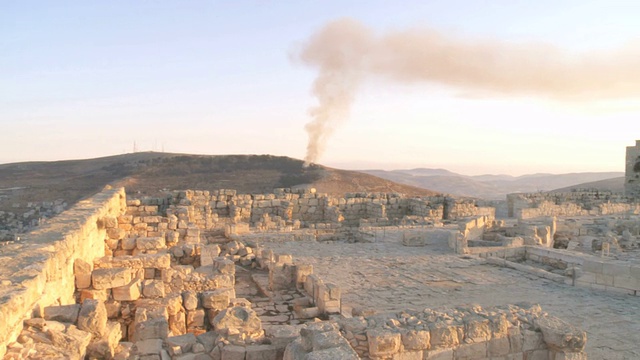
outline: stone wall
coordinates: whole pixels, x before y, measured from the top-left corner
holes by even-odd
[[[4,355],[8,343],[15,340],[22,329],[24,320],[41,314],[43,308],[52,305],[62,305],[75,303],[74,264],[77,258],[89,262],[105,254],[106,218],[120,216],[125,210],[125,197],[124,188],[106,190],[88,199],[83,200],[38,229],[25,235],[21,241],[3,247],[0,253],[0,324],[0,358]]]
[[[453,308],[427,309],[420,311],[405,311],[398,313],[373,315],[339,320],[341,332],[360,357],[375,359],[466,359],[507,358],[532,359],[586,359],[586,355],[583,351],[586,341],[586,333],[559,319],[548,315],[537,305],[506,306],[484,309],[478,305],[470,305]]]
[[[629,197],[640,199],[640,140],[636,140],[636,145],[627,147],[626,150],[625,183],[625,195]]]
[[[393,193],[348,193],[343,197],[335,197],[324,194],[316,193],[314,189],[286,189],[276,189],[271,194],[237,194],[234,190],[224,189],[213,191],[189,190],[169,193],[164,198],[141,198],[140,206],[157,206],[159,215],[175,215],[181,220],[185,220],[202,230],[223,230],[228,224],[247,223],[252,227],[270,230],[281,230],[288,227],[295,228],[303,227],[318,228],[317,224],[331,224],[331,226],[357,227],[364,223],[380,225],[394,225],[410,223],[424,223],[440,221],[444,218],[454,220],[465,217],[485,215],[495,217],[495,209],[488,207],[478,207],[474,201],[453,199],[440,196],[417,198],[409,198],[401,194]]]
[[[528,219],[546,216],[598,216],[616,214],[640,214],[640,203],[627,199],[619,194],[603,191],[585,191],[587,190],[564,193],[545,193],[511,194],[507,195],[508,213],[509,217],[515,217],[519,219]]]

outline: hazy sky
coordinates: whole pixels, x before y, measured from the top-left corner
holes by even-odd
[[[351,18],[379,34],[424,28],[467,41],[551,46],[573,56],[614,52],[623,47],[640,50],[640,2],[588,1],[311,1],[43,1],[5,0],[0,2],[0,163],[96,157],[131,152],[135,141],[139,150],[208,154],[270,154],[304,158],[308,140],[304,125],[311,120],[308,110],[318,102],[310,91],[318,70],[296,59],[296,55],[316,32],[335,19]],[[544,96],[472,92],[431,82],[397,82],[373,76],[363,81],[354,97],[348,120],[335,130],[318,162],[342,168],[375,168],[442,167],[465,174],[595,171],[624,171],[624,150],[640,138],[640,99],[630,96],[619,99],[560,100]],[[631,93],[640,92],[636,83],[630,81]]]

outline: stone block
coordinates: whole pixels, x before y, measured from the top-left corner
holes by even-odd
[[[199,302],[198,301],[198,296],[196,292],[194,291],[188,290],[183,292],[182,293],[182,303],[185,309],[190,311],[191,310],[195,310],[198,306]]]
[[[496,338],[489,341],[487,346],[488,350],[488,354],[490,357],[495,356],[503,356],[509,354],[511,350],[510,342],[508,337],[504,337],[502,338]]]
[[[133,237],[126,237],[121,240],[121,245],[123,250],[132,250],[136,248],[137,240],[137,238]]]
[[[137,355],[143,355],[160,354],[163,347],[163,340],[159,339],[149,339],[145,340],[135,341],[135,346],[137,349]]]
[[[422,351],[404,351],[406,352],[401,352],[393,355],[392,360],[423,360],[424,355]]]
[[[275,346],[271,345],[248,345],[245,350],[246,350],[245,360],[277,360],[277,350]]]
[[[556,317],[550,316],[547,316],[536,319],[535,323],[540,329],[542,333],[544,341],[548,347],[556,351],[577,352],[581,352],[584,348],[586,344],[586,332]]]
[[[423,355],[423,359],[426,360],[453,360],[454,358],[454,353],[453,349],[449,348],[450,349],[433,349],[428,351],[424,351]]]
[[[165,290],[164,283],[159,280],[144,280],[143,285],[143,293],[144,297],[149,298],[161,298],[165,296]]]
[[[193,345],[197,342],[196,335],[189,333],[183,335],[177,336],[168,337],[166,340],[166,344],[171,347],[178,346],[182,353],[190,352]]]
[[[136,341],[152,339],[167,339],[169,330],[168,320],[164,318],[153,318],[145,321],[137,322],[134,325],[133,339]]]
[[[587,354],[583,352],[559,352],[551,351],[550,353],[550,357],[548,358],[552,358],[555,360],[587,360]]]
[[[430,340],[432,348],[451,348],[456,346],[460,343],[458,333],[456,327],[443,324],[435,324],[430,327]]]
[[[80,304],[70,304],[72,305],[50,306],[44,308],[44,319],[49,320],[62,322],[75,324],[78,319],[79,314],[81,306]]]
[[[457,359],[483,359],[487,357],[487,342],[482,342],[478,343],[468,343],[460,344],[458,347],[454,348],[454,357]]]
[[[92,272],[92,282],[93,288],[99,290],[104,289],[108,289],[116,287],[124,286],[130,283],[132,279],[132,272],[130,269],[120,268],[107,268],[105,269],[97,269]]]
[[[371,329],[367,331],[367,339],[369,347],[369,351],[372,356],[389,356],[399,352],[401,344],[401,334],[381,329]]]
[[[141,289],[141,282],[137,279],[135,279],[128,284],[124,286],[116,287],[112,289],[112,295],[114,300],[121,301],[133,301],[139,299],[141,294],[140,287]]]
[[[186,314],[186,320],[187,328],[202,327],[204,327],[205,321],[205,311],[202,309],[199,309],[195,310],[188,310]]]
[[[114,357],[119,343],[123,336],[122,331],[121,324],[117,322],[108,322],[105,334],[101,339],[92,342],[87,349],[87,356],[92,359],[110,359]]]
[[[615,287],[624,289],[633,290],[640,290],[640,278],[634,278],[630,276],[616,275],[614,277],[613,283]]]
[[[426,350],[430,348],[430,332],[427,330],[409,330],[401,334],[402,343],[405,349],[410,350]]]
[[[230,291],[227,289],[220,289],[212,291],[207,291],[202,293],[202,304],[203,308],[208,309],[218,310],[218,311],[226,309],[230,303]]]
[[[215,259],[220,255],[220,251],[221,251],[219,246],[215,244],[211,244],[213,245],[205,245],[201,247],[201,266],[206,266],[213,265],[214,263],[214,259]]]
[[[221,360],[245,360],[246,351],[245,348],[246,347],[234,345],[228,345],[223,348],[222,347],[221,356]]]
[[[162,237],[139,237],[136,241],[136,248],[139,250],[156,250],[165,249],[166,247],[165,239]]]
[[[78,317],[77,324],[79,329],[92,333],[95,337],[101,338],[105,333],[107,326],[107,311],[103,301],[92,299],[87,299],[83,301]]]

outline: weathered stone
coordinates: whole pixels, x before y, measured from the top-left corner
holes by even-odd
[[[196,292],[194,291],[186,291],[182,292],[182,303],[185,309],[188,310],[195,310],[198,306],[198,297]]]
[[[369,351],[372,356],[387,356],[395,354],[400,350],[401,343],[401,334],[381,329],[371,329],[366,331],[369,347]]]
[[[177,346],[181,348],[182,353],[190,352],[193,346],[197,341],[196,336],[190,333],[188,333],[183,335],[177,336],[168,337],[166,340],[166,344],[169,346]]]
[[[79,329],[89,332],[98,338],[102,338],[106,330],[108,317],[106,308],[103,301],[91,299],[86,299],[82,304],[78,317],[77,324]]]
[[[141,296],[140,292],[141,282],[137,279],[135,279],[125,286],[115,287],[112,290],[112,295],[115,300],[120,301],[132,301],[137,300]]]
[[[226,289],[220,289],[212,291],[207,291],[202,293],[202,305],[205,309],[222,310],[226,309],[230,303],[230,292]]]
[[[402,343],[405,349],[410,350],[425,350],[430,348],[430,332],[427,330],[409,330],[401,334]]]
[[[232,307],[222,311],[213,319],[212,323],[215,331],[221,334],[227,334],[230,332],[239,333],[249,338],[257,338],[263,335],[262,327],[260,319],[253,310],[243,307]]]
[[[130,269],[120,268],[108,268],[106,269],[97,269],[92,272],[92,282],[93,288],[99,290],[104,289],[108,289],[116,287],[124,286],[130,283],[132,279],[132,272]]]
[[[81,306],[78,304],[70,304],[72,305],[50,306],[44,308],[44,316],[45,320],[51,320],[69,323],[75,324],[78,318]]]
[[[159,280],[145,280],[143,283],[143,295],[148,298],[161,298],[165,296],[165,290],[164,283]]]
[[[158,250],[166,248],[165,238],[161,237],[141,237],[136,239],[136,248],[143,251],[150,250]]]
[[[89,358],[104,359],[113,358],[120,340],[122,339],[122,332],[120,323],[116,322],[108,322],[105,334],[101,339],[92,342],[87,349],[87,354]]]
[[[587,337],[585,332],[566,322],[556,317],[550,316],[545,316],[536,319],[535,323],[540,329],[543,335],[543,338],[548,347],[557,351],[580,352],[585,348]]]

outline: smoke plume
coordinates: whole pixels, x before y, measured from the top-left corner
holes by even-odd
[[[344,19],[329,23],[309,39],[297,55],[304,64],[318,68],[318,75],[314,82],[312,91],[319,104],[309,110],[313,120],[305,126],[309,139],[305,161],[309,163],[317,161],[336,126],[346,119],[360,83],[367,77],[374,76],[401,83],[435,83],[470,92],[503,96],[531,96],[566,101],[587,101],[640,96],[640,45],[631,44],[616,51],[575,54],[564,52],[550,45],[529,43],[517,44],[487,39],[467,39],[450,36],[428,29],[412,29],[379,35],[354,20]]]

